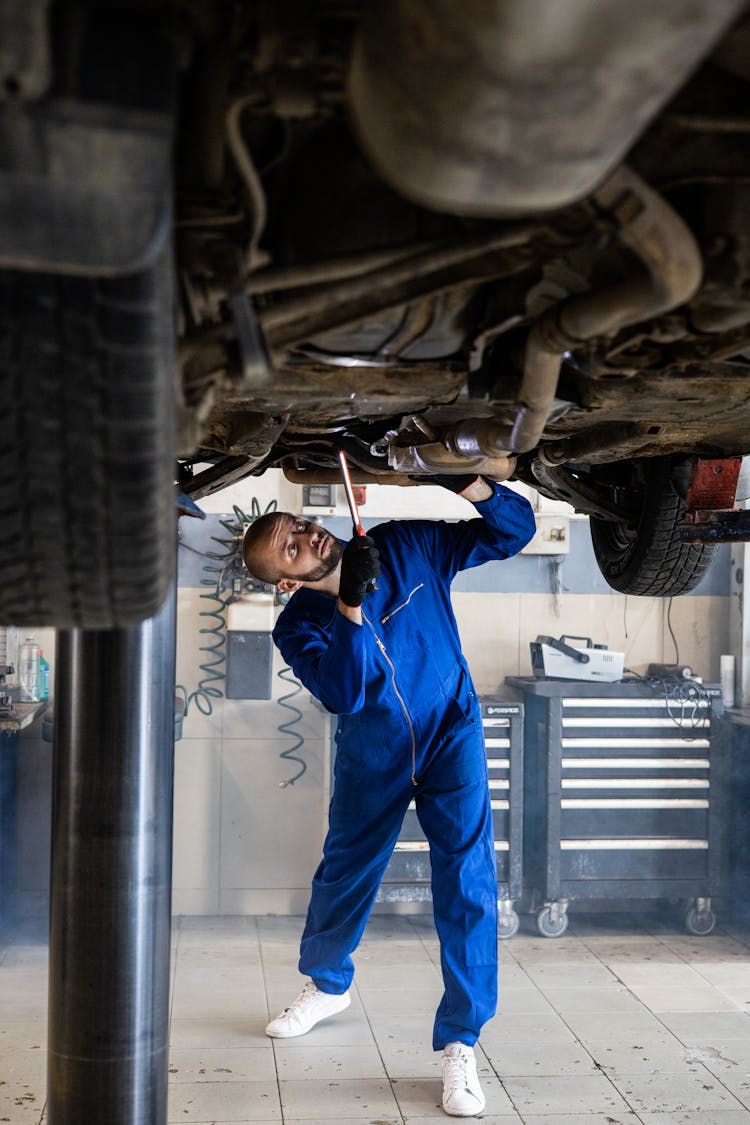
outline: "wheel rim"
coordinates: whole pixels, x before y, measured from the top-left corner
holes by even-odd
[[[636,540],[636,531],[624,524],[620,523],[611,523],[610,538],[614,549],[624,552],[629,550]]]

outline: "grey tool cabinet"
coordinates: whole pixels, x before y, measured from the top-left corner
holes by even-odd
[[[523,704],[485,696],[480,698],[488,767],[488,773],[493,820],[498,882],[499,935],[503,940],[512,937],[518,930],[519,920],[513,904],[521,897],[523,882],[522,858],[523,834]],[[407,809],[400,835],[380,887],[376,901],[393,903],[431,900],[431,871],[428,845],[419,823],[414,802]]]
[[[720,893],[723,871],[723,829],[727,806],[724,742],[717,723],[722,710],[720,688],[710,685],[699,690],[665,684],[661,689],[638,680],[609,684],[510,677],[505,682],[523,697],[525,712],[524,822],[524,876],[530,907],[537,910],[537,927],[544,936],[555,937],[565,932],[570,901],[607,900],[626,910],[632,900],[656,899],[677,900],[684,904],[686,926],[692,934],[709,934],[715,923],[710,896]]]

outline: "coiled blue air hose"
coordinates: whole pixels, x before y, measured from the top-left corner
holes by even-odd
[[[199,553],[210,562],[205,563],[203,569],[207,576],[201,579],[201,585],[212,586],[211,593],[201,594],[201,598],[215,603],[211,608],[200,612],[199,617],[212,619],[213,624],[200,630],[200,634],[213,639],[209,643],[201,646],[199,651],[208,657],[198,666],[202,676],[196,689],[189,693],[183,684],[176,685],[176,691],[181,694],[184,706],[183,715],[187,716],[191,702],[203,715],[210,716],[213,710],[213,699],[223,698],[223,690],[217,685],[225,679],[224,665],[226,661],[226,608],[230,601],[234,580],[241,572],[242,562],[241,551],[244,528],[262,515],[277,509],[277,501],[270,501],[263,513],[257,500],[253,497],[250,516],[237,506],[233,505],[234,521],[220,519],[221,525],[228,531],[230,539],[212,537],[213,541],[227,548],[223,554],[210,551]],[[305,739],[295,727],[303,719],[303,712],[289,701],[301,692],[302,686],[288,667],[283,667],[277,675],[293,688],[277,699],[278,705],[293,713],[289,719],[278,726],[279,732],[293,738],[293,744],[279,754],[283,760],[296,762],[299,768],[293,776],[278,783],[281,789],[292,785],[306,772],[307,764],[297,753]],[[230,590],[228,597],[223,595],[228,586]],[[210,565],[216,561],[220,566]]]
[[[293,686],[292,690],[277,699],[278,704],[293,713],[292,717],[278,726],[279,732],[286,734],[295,740],[293,745],[279,754],[283,760],[297,762],[300,768],[294,775],[287,779],[279,782],[279,787],[283,788],[293,785],[305,772],[307,768],[306,762],[296,753],[304,742],[304,738],[295,727],[303,718],[303,713],[295,704],[288,702],[299,694],[302,689],[300,682],[295,678],[291,668],[287,666],[281,669],[278,674],[280,679]]]
[[[211,608],[201,611],[198,617],[211,619],[212,624],[199,630],[201,635],[212,638],[209,643],[201,646],[199,651],[208,655],[199,666],[200,678],[196,689],[189,693],[183,684],[176,685],[176,691],[183,697],[185,717],[192,702],[203,715],[212,715],[214,699],[223,698],[223,691],[217,684],[225,679],[224,665],[226,661],[226,607],[230,599],[234,579],[240,576],[242,563],[241,551],[244,527],[264,514],[276,510],[277,500],[270,501],[263,513],[257,498],[252,498],[250,516],[237,505],[233,506],[234,520],[219,520],[231,538],[210,537],[215,542],[228,549],[221,553],[211,551],[203,552],[203,557],[210,561],[202,567],[206,577],[201,577],[201,585],[212,587],[211,593],[201,594],[201,599],[214,603]],[[228,586],[230,592],[225,598],[224,593]]]

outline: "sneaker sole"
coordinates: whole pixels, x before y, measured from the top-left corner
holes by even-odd
[[[451,1116],[462,1117],[473,1117],[483,1113],[486,1106],[486,1101],[484,1101],[478,1108],[465,1111],[452,1110],[447,1108],[443,1104],[443,1109],[445,1113]]]

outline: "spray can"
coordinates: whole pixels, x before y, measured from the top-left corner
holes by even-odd
[[[50,666],[43,653],[43,650],[40,649],[39,656],[39,701],[45,701],[49,699],[49,678]]]
[[[28,634],[20,648],[19,657],[19,674],[20,698],[22,702],[31,702],[39,700],[39,665],[40,649],[33,636]]]

